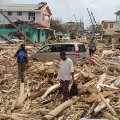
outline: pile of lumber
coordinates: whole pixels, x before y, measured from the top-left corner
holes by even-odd
[[[14,45],[4,46],[0,51],[0,68],[1,66],[0,73],[0,119],[7,120],[65,120],[79,120],[82,118],[90,119],[94,118],[98,119],[105,118],[111,120],[120,120],[120,65],[111,64],[105,59],[101,57],[103,53],[102,49],[97,50],[95,55],[88,59],[87,64],[82,67],[78,65],[75,65],[75,78],[77,85],[79,91],[78,96],[74,96],[66,102],[61,102],[62,95],[59,91],[60,84],[56,77],[58,72],[59,66],[59,61],[55,60],[51,62],[44,63],[40,62],[29,61],[29,66],[26,72],[25,78],[25,82],[21,85],[19,78],[18,80],[17,65],[16,58],[13,57],[15,52],[19,48]],[[29,56],[30,58],[31,53],[39,49],[29,45],[27,47]],[[116,54],[117,50],[112,51]],[[102,44],[98,46],[102,48]]]

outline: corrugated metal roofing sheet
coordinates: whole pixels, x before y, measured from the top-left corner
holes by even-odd
[[[7,5],[0,5],[0,9],[2,9],[4,11],[19,11],[17,10],[22,11],[28,11],[39,10],[46,4],[7,4],[9,5],[5,4]]]
[[[101,22],[111,23],[115,23],[116,21],[109,20],[105,20]]]
[[[120,10],[115,13],[116,14],[120,14]]]

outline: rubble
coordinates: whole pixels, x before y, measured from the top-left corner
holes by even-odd
[[[0,46],[1,50],[0,51],[0,68],[1,66],[0,73],[0,119],[21,120],[53,120],[51,119],[58,120],[79,120],[83,118],[90,119],[103,119],[101,118],[112,120],[120,120],[120,93],[119,89],[120,83],[119,84],[120,78],[120,64],[116,62],[115,64],[108,60],[112,60],[119,59],[120,54],[119,50],[113,49],[115,50],[105,50],[102,48],[106,45],[101,44],[103,43],[98,43],[98,48],[95,55],[88,59],[87,64],[82,67],[78,65],[75,65],[75,79],[77,82],[77,86],[79,91],[78,95],[63,103],[61,101],[61,96],[62,96],[59,92],[59,82],[56,78],[59,66],[59,61],[55,60],[51,62],[43,63],[41,62],[29,61],[29,66],[26,73],[25,82],[23,91],[21,95],[19,95],[20,91],[20,82],[17,75],[17,65],[16,58],[12,57],[18,48],[18,45],[4,45]],[[27,45],[28,53],[30,58],[31,53],[39,48],[35,47],[32,45]],[[88,43],[87,41],[83,41],[87,47]],[[80,39],[75,41],[80,42]]]

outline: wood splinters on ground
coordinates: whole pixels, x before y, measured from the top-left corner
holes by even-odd
[[[97,44],[97,49],[94,55],[88,58],[87,64],[82,67],[75,64],[75,78],[79,92],[77,97],[73,97],[65,102],[61,102],[62,97],[61,93],[59,89],[60,85],[58,80],[56,78],[59,67],[60,61],[56,60],[49,62],[44,63],[42,62],[29,61],[29,66],[26,72],[24,83],[21,84],[18,78],[17,65],[16,58],[12,58],[14,54],[17,49],[18,44],[10,45],[12,44],[0,46],[2,48],[0,51],[0,68],[1,66],[0,73],[0,119],[23,120],[33,119],[36,120],[76,120],[82,118],[93,118],[99,119],[103,118],[111,120],[119,120],[120,109],[120,96],[119,92],[120,86],[120,65],[110,61],[115,59],[119,60],[120,53],[116,49],[108,51],[107,50],[103,51],[103,45],[105,48],[105,44],[100,40]],[[26,45],[28,51],[28,55],[30,59],[31,53],[32,53],[39,49],[30,44]],[[87,46],[88,46],[88,41],[81,41]],[[77,39],[76,42],[80,42],[80,39]]]

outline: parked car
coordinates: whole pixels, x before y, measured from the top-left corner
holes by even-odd
[[[68,57],[70,57],[73,61],[75,63],[80,64],[82,65],[86,63],[87,59],[87,54],[85,46],[83,43],[56,43],[54,44],[49,44],[39,50],[31,55],[31,59],[34,60],[43,62],[52,61],[55,59],[58,60],[60,60],[60,53],[61,51],[65,51]]]

